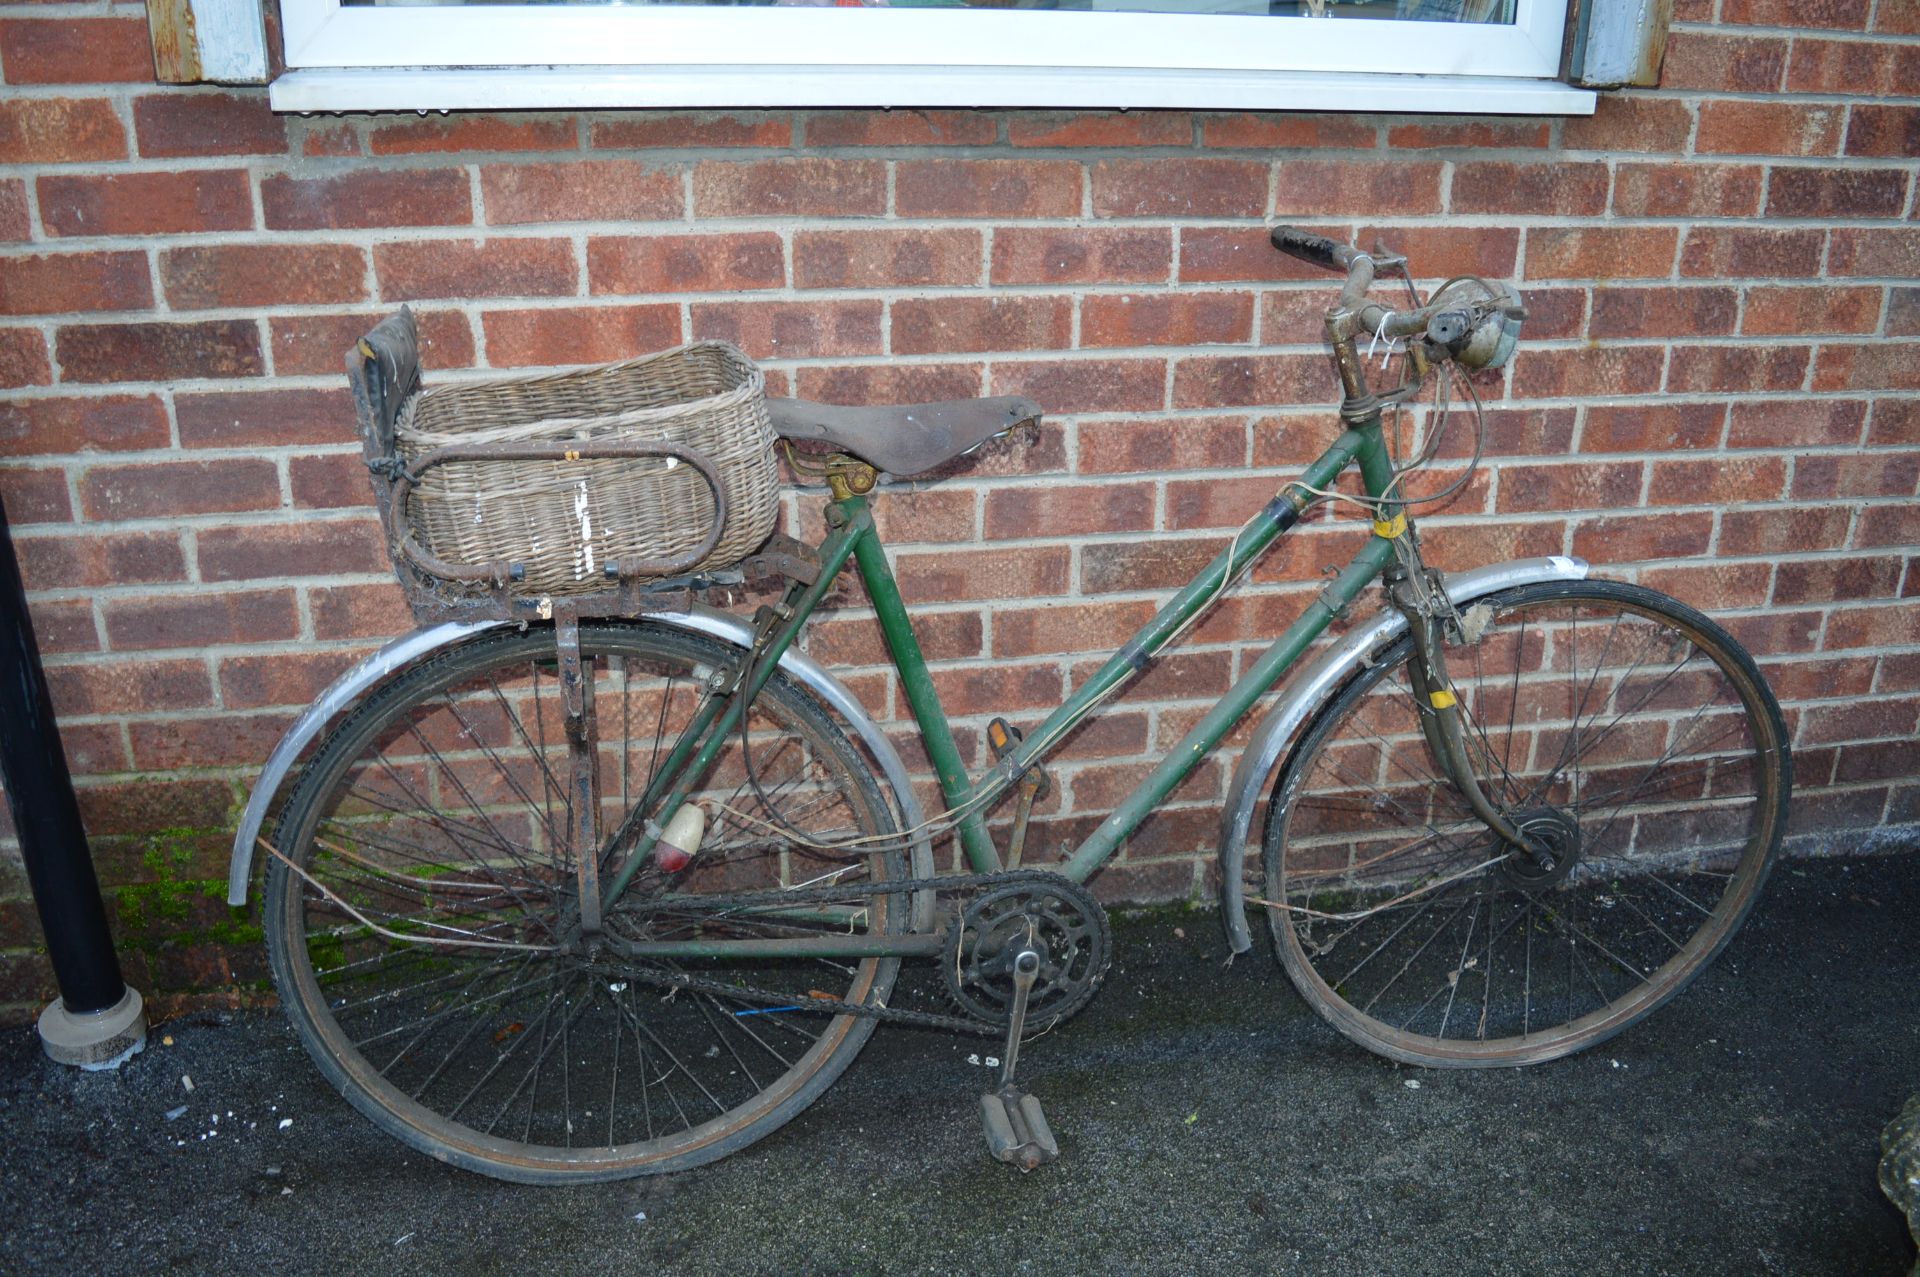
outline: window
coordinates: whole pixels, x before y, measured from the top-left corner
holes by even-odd
[[[656,106],[883,106],[1178,107],[1585,114],[1592,110],[1592,94],[1557,83],[1567,0],[907,0],[648,3],[470,3],[465,0],[282,0],[288,74],[274,84],[273,105],[282,110],[351,110]],[[434,67],[422,67],[422,50],[432,50]]]

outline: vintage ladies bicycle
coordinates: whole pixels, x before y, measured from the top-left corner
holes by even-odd
[[[1266,918],[1281,965],[1313,1007],[1348,1037],[1397,1060],[1438,1067],[1546,1061],[1614,1035],[1673,996],[1716,955],[1750,909],[1781,839],[1791,784],[1787,734],[1777,705],[1748,653],[1703,614],[1643,587],[1596,579],[1574,558],[1531,559],[1443,575],[1424,564],[1412,512],[1467,480],[1417,498],[1407,481],[1441,450],[1440,413],[1404,456],[1383,420],[1438,375],[1480,409],[1464,374],[1508,359],[1524,313],[1516,294],[1476,279],[1451,280],[1423,302],[1402,259],[1277,227],[1276,248],[1347,276],[1325,326],[1344,394],[1332,443],[1054,712],[1024,736],[996,718],[986,730],[995,761],[970,777],[883,550],[867,500],[879,473],[920,474],[1039,414],[1023,399],[857,409],[773,400],[771,424],[830,490],[817,547],[752,530],[743,550],[715,556],[745,504],[706,445],[579,432],[537,443],[481,432],[421,455],[395,443],[426,412],[410,315],[385,320],[348,356],[367,454],[400,575],[426,625],[350,670],[289,730],[256,786],[236,837],[230,898],[245,902],[257,845],[267,863],[264,912],[272,970],[293,1025],[322,1071],[362,1113],[414,1147],[459,1166],[529,1183],[603,1179],[696,1166],[763,1138],[822,1094],[884,1020],[1001,1036],[1004,1072],[981,1106],[994,1155],[1030,1169],[1058,1151],[1038,1104],[1014,1080],[1020,1039],[1079,1011],[1096,994],[1112,944],[1103,907],[1083,885],[1246,713],[1300,663],[1242,751],[1221,818],[1221,917],[1235,952],[1251,948],[1249,916]],[[1307,511],[1334,500],[1365,511],[1358,552],[1126,800],[1059,863],[1023,863],[1027,827],[1051,751],[1200,617]],[[701,517],[660,555],[594,558],[586,487],[576,500],[583,533],[556,560],[586,592],[548,589],[542,534],[514,553],[452,551],[487,492],[440,491],[441,532],[423,516],[435,472],[471,464],[520,466],[564,497],[590,467],[680,485]],[[937,779],[943,811],[924,814],[895,746],[853,695],[801,649],[807,621],[850,566],[872,607]],[[715,580],[772,581],[776,599],[748,619],[692,605],[688,590]],[[893,1001],[901,960],[932,959],[947,1003]],[[1370,389],[1363,346],[1396,343],[1399,383]],[[1377,579],[1386,605],[1308,651]],[[1367,299],[1377,274],[1405,276],[1404,309]],[[1011,803],[1004,856],[986,817]],[[541,401],[531,415],[566,420],[573,410]],[[964,866],[935,857],[953,839]]]

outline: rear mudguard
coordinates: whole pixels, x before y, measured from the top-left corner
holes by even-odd
[[[1232,777],[1223,813],[1220,849],[1222,923],[1233,953],[1244,952],[1253,945],[1246,915],[1243,873],[1253,816],[1291,742],[1330,696],[1407,630],[1406,619],[1390,607],[1360,623],[1283,686],[1281,696],[1256,727]],[[1512,561],[1445,576],[1445,589],[1455,604],[1464,606],[1493,593],[1527,584],[1584,579],[1590,570],[1584,560],[1555,556]]]
[[[229,876],[229,904],[239,906],[247,902],[254,853],[272,801],[310,745],[335,717],[357,703],[366,693],[408,665],[491,630],[514,627],[518,621],[497,622],[451,622],[418,630],[389,643],[341,675],[289,728],[270,755],[252,791],[235,832]],[[780,660],[780,669],[838,716],[879,766],[903,830],[918,830],[924,819],[901,758],[880,727],[847,688],[804,652],[791,648]],[[753,643],[753,629],[745,619],[697,605],[687,611],[646,613],[637,622],[695,632],[744,650]],[[910,868],[916,879],[934,875],[932,851],[926,834],[922,830],[911,837]],[[932,915],[932,893],[917,892],[911,917],[916,930],[924,930]]]

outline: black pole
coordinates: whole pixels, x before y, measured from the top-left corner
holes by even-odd
[[[0,503],[0,767],[28,875],[64,1007],[69,1014],[85,1015],[112,1009],[126,994],[37,647],[4,509]]]

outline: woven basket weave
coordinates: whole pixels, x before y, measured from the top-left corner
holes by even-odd
[[[761,371],[736,348],[722,342],[701,342],[629,361],[533,378],[433,387],[412,398],[396,422],[396,451],[410,465],[441,446],[586,440],[676,443],[707,455],[720,473],[729,508],[724,537],[699,568],[730,567],[756,550],[772,532],[777,513],[778,475]],[[665,458],[563,462],[455,461],[428,468],[408,503],[408,519],[424,548],[449,563],[476,564],[502,559],[525,566],[515,593],[569,595],[607,589],[606,563],[670,558],[697,545],[710,528],[714,504],[705,482],[690,466]]]

